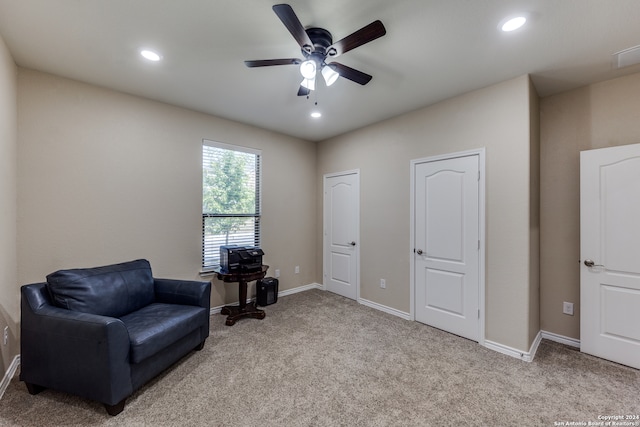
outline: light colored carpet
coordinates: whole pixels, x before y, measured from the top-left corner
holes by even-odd
[[[224,326],[224,316],[216,315],[211,318],[211,335],[202,351],[193,353],[128,399],[124,411],[116,417],[108,416],[101,404],[47,389],[36,396],[29,395],[23,383],[14,378],[0,403],[0,425],[5,426],[436,426],[553,426],[563,422],[596,422],[599,416],[640,414],[640,371],[582,354],[569,347],[543,340],[534,361],[528,363],[488,350],[475,343],[421,324],[400,319],[327,292],[312,290],[280,298],[277,304],[266,307],[267,317],[263,320],[245,319],[230,327]]]

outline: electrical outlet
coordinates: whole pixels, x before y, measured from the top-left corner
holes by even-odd
[[[563,302],[563,313],[569,315],[573,316],[574,314],[574,304],[570,302]]]
[[[380,279],[380,288],[385,289],[386,287],[386,280],[384,279]]]
[[[3,345],[7,345],[8,341],[8,326],[5,326],[3,334]]]
[[[280,269],[275,269],[275,278],[279,278],[280,276]]]
[[[300,272],[300,268],[299,266],[295,266],[295,274],[299,274]]]

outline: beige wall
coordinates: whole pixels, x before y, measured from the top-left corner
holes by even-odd
[[[0,231],[0,327],[10,326],[10,345],[3,349],[3,369],[18,351],[19,284],[43,280],[45,275],[59,268],[96,265],[140,257],[149,258],[157,276],[198,279],[200,256],[200,145],[202,138],[263,149],[264,163],[264,245],[269,265],[282,271],[281,290],[322,280],[321,196],[322,174],[359,168],[361,172],[361,297],[409,313],[409,160],[485,146],[487,151],[486,339],[527,351],[538,329],[579,339],[579,150],[640,142],[640,73],[541,99],[539,119],[536,114],[538,99],[526,76],[486,88],[321,143],[315,144],[187,110],[16,67],[0,39]],[[234,286],[215,284],[213,305],[237,299]],[[575,316],[562,315],[562,301],[575,302]],[[537,286],[537,235],[540,240],[540,293]],[[17,208],[19,223],[18,257],[15,250]],[[537,119],[540,123],[540,151],[537,159]],[[540,216],[536,218],[536,191],[540,192]],[[387,289],[379,289],[379,278],[386,278]],[[301,265],[300,275],[293,274],[294,265]],[[539,161],[540,185],[536,186]]]
[[[263,154],[263,225],[262,246],[266,253],[265,262],[271,265],[270,275],[277,268],[281,269],[280,290],[315,282],[315,255],[316,191],[315,144],[211,116],[26,69],[18,69],[18,277],[20,284],[43,281],[46,274],[62,268],[87,267],[140,258],[149,258],[155,277],[199,279],[201,256],[201,144],[203,138],[261,149]],[[237,300],[237,285],[216,282],[212,289],[212,306]],[[295,265],[300,266],[300,274],[294,274]]]
[[[19,304],[17,281],[16,232],[17,186],[17,68],[2,38],[0,36],[0,346],[1,350],[0,365],[0,371],[3,375],[8,368],[11,361],[18,353],[17,336],[18,336]],[[9,326],[9,340],[7,346],[3,345],[2,336],[4,329]]]
[[[529,281],[530,285],[529,290],[529,341],[532,342],[536,337],[540,330],[540,127],[539,98],[531,80],[530,82],[530,105],[529,109],[530,117],[530,161],[529,174],[530,222],[529,226],[530,230],[530,242]]]
[[[531,331],[537,328],[537,286],[535,273],[537,269],[535,196],[536,186],[530,185],[530,169],[537,164],[531,153],[536,150],[531,145],[535,116],[530,115],[531,97],[537,97],[526,75],[494,86],[479,90],[320,143],[318,147],[318,198],[318,266],[322,265],[321,212],[322,178],[324,174],[360,168],[361,178],[361,266],[360,297],[405,312],[410,312],[410,235],[409,213],[410,197],[410,160],[447,153],[486,147],[486,252],[486,339],[527,352],[532,342]],[[386,278],[386,289],[379,289],[379,278]]]
[[[57,268],[96,265],[139,257],[150,258],[157,276],[198,279],[200,252],[200,144],[202,138],[263,149],[264,163],[264,246],[268,263],[282,271],[281,290],[322,280],[321,197],[322,174],[360,168],[362,183],[361,206],[361,297],[409,313],[409,160],[417,158],[482,147],[487,149],[487,204],[486,339],[526,351],[539,328],[579,340],[579,150],[640,142],[640,73],[541,99],[540,118],[536,115],[538,99],[526,76],[474,92],[320,143],[317,152],[314,144],[218,118],[28,70],[18,70],[0,38],[0,283],[0,328],[10,327],[10,345],[2,348],[3,369],[18,352],[19,284],[41,280]],[[213,305],[237,299],[234,286],[215,284]],[[575,302],[575,316],[562,315],[562,301]],[[540,293],[537,286],[537,235],[540,239]],[[540,123],[540,151],[537,159],[537,119]],[[536,218],[536,191],[540,192],[540,216]],[[16,208],[20,225],[16,257]],[[379,289],[379,278],[387,279],[387,289]],[[301,274],[293,274],[294,265],[301,265]],[[536,186],[539,161],[540,185]]]
[[[607,81],[542,99],[540,107],[541,117],[541,329],[571,338],[579,339],[580,300],[579,267],[580,254],[579,177],[579,152],[583,150],[636,143],[640,143],[640,73]],[[562,301],[574,302],[574,317],[562,314]]]

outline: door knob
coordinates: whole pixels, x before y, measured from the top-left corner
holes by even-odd
[[[590,267],[588,268],[595,267],[604,267],[604,265],[596,264],[595,263],[595,262],[589,259],[586,259],[584,262],[585,266]]]
[[[355,243],[357,242],[353,241],[349,243],[349,245],[354,246],[357,244]]]
[[[419,249],[415,252],[419,255],[422,255],[423,253],[424,252],[420,249]]]

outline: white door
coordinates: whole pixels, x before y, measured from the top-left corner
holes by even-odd
[[[415,317],[418,321],[476,341],[480,339],[479,284],[480,241],[479,236],[479,155],[459,157],[414,164],[414,253]]]
[[[581,351],[636,368],[640,368],[640,144],[592,150],[581,152],[580,187],[581,237],[580,314],[580,332]]]
[[[324,233],[323,244],[324,248],[323,265],[324,284],[326,289],[337,294],[356,300],[358,299],[359,222],[359,173],[355,171],[342,174],[328,175],[324,176]]]

